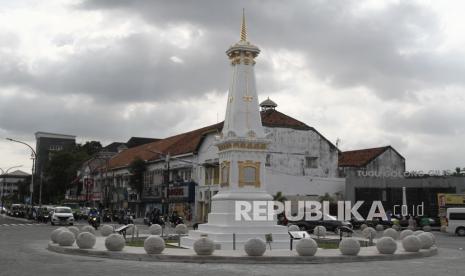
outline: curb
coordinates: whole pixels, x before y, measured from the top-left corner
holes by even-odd
[[[94,257],[106,258],[122,260],[140,261],[161,262],[201,263],[219,263],[242,264],[316,264],[339,263],[378,261],[386,261],[401,260],[421,258],[435,256],[438,252],[437,247],[433,247],[428,250],[421,250],[420,252],[389,255],[384,255],[380,254],[368,256],[346,256],[342,255],[338,256],[264,256],[260,257],[240,256],[218,256],[213,255],[209,256],[189,255],[171,255],[165,254],[153,255],[137,253],[117,252],[90,250],[68,247],[63,247],[49,242],[47,249],[56,253]]]

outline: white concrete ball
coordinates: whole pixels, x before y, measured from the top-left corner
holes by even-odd
[[[212,240],[207,237],[202,237],[200,238],[194,242],[193,247],[193,248],[197,255],[212,255],[215,249],[215,245],[213,240]]]
[[[66,230],[64,231],[69,231],[64,227],[60,227],[52,231],[52,232],[50,237],[53,243],[58,243],[57,237],[60,232]]]
[[[244,245],[244,249],[248,256],[261,256],[265,253],[266,249],[266,243],[262,239],[256,238],[252,238],[248,240],[247,240],[245,244]]]
[[[144,244],[144,248],[147,254],[160,254],[165,248],[165,241],[160,237],[156,235],[152,235],[145,239]]]
[[[360,250],[360,245],[359,241],[353,238],[345,238],[347,239],[343,239],[339,244],[339,249],[343,256],[344,255],[349,255],[354,256],[358,254]]]
[[[430,232],[426,232],[427,235],[428,233],[433,241],[433,245],[436,244],[436,238],[434,234]]]
[[[371,238],[375,238],[376,237],[376,233],[377,233],[375,229],[371,227],[365,227],[367,228],[363,229],[362,234],[365,238],[369,239],[371,236]]]
[[[368,227],[368,225],[367,224],[363,224],[360,226],[360,230],[362,230],[362,231]]]
[[[83,232],[79,234],[76,240],[76,242],[77,246],[81,249],[90,249],[94,247],[96,242],[96,238],[95,235],[89,232]]]
[[[414,231],[413,233],[416,237],[417,236],[421,234],[425,232],[421,230],[416,230],[418,231]]]
[[[432,226],[427,225],[423,226],[423,231],[426,232],[431,232],[432,228],[430,227]]]
[[[399,237],[399,232],[391,228],[387,228],[389,229],[384,230],[383,235],[383,237],[390,237],[395,240],[397,240]]]
[[[314,240],[311,238],[305,238],[299,240],[296,245],[296,249],[297,253],[301,256],[314,256],[316,253],[318,249],[318,245],[315,240]]]
[[[376,229],[375,227],[376,231],[381,232],[379,231],[384,231],[384,226],[380,224],[378,224],[377,226],[376,224]]]
[[[313,231],[313,234],[319,236],[324,236],[326,235],[326,231],[327,231],[325,227],[323,226],[316,226]]]
[[[183,235],[188,233],[188,229],[186,225],[184,224],[180,224],[176,225],[175,229],[175,233],[179,235]]]
[[[112,234],[106,238],[105,241],[105,247],[110,251],[122,251],[125,245],[125,240],[123,236],[118,234]]]
[[[420,240],[421,244],[421,248],[424,249],[429,249],[432,245],[433,247],[434,241],[430,234],[425,232],[426,233],[421,233],[421,234],[417,236]]]
[[[74,235],[76,239],[80,231],[78,230],[80,229],[75,226],[71,226],[67,228],[68,230],[74,234]]]
[[[391,228],[397,231],[400,231],[401,229],[402,228],[398,225],[394,224]]]
[[[73,233],[69,231],[62,231],[58,234],[57,238],[58,244],[61,246],[71,246],[73,245],[75,241],[75,237]]]
[[[158,224],[152,224],[149,228],[149,233],[152,235],[161,235],[162,233],[162,227]]]
[[[402,231],[401,230],[400,237],[401,240],[410,235],[413,235],[414,232],[411,230],[407,229]]]
[[[113,233],[113,227],[110,225],[106,224],[104,225],[100,228],[100,232],[103,237],[106,237]]]
[[[394,254],[397,249],[397,244],[395,240],[391,237],[385,236],[387,237],[383,237],[377,241],[376,246],[377,250],[382,254]]]
[[[82,233],[83,232],[89,232],[95,235],[96,233],[95,229],[93,229],[95,228],[89,225],[86,225],[82,227],[80,232]]]
[[[419,238],[417,236],[413,235],[410,235],[402,239],[402,245],[405,251],[408,252],[418,252],[421,248],[421,242]]]

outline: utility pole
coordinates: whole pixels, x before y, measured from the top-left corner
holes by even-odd
[[[10,138],[6,138],[6,140],[22,144],[30,148],[32,152],[32,161],[33,159],[32,170],[31,180],[30,191],[30,202],[31,206],[33,205],[33,201],[34,185],[35,167],[35,160],[37,159],[37,155],[35,150],[28,144],[24,142],[20,141]],[[41,193],[39,193],[40,198],[39,199],[39,204],[41,207]],[[42,190],[42,187],[40,187],[40,190]]]

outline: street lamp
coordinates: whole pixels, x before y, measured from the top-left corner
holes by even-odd
[[[22,144],[30,148],[32,152],[32,172],[31,181],[30,194],[31,200],[30,198],[31,207],[33,204],[33,194],[34,186],[35,166],[35,162],[37,158],[37,155],[35,150],[28,144],[24,142],[20,141],[10,138],[6,138],[6,140]],[[39,204],[41,207],[42,195],[42,182],[40,182],[39,197]]]
[[[18,166],[13,166],[9,168],[4,171],[4,170],[0,168],[0,169],[2,172],[1,176],[3,176],[3,183],[1,191],[1,208],[0,210],[3,211],[4,203],[4,188],[6,184],[6,177],[8,173],[11,169],[22,167],[22,165],[16,165]]]

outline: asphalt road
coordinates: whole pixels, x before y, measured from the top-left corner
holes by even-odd
[[[49,225],[38,225],[23,221],[14,220],[0,216],[0,275],[9,275],[13,276],[26,275],[64,275],[68,276],[77,275],[81,276],[86,275],[175,275],[189,276],[194,275],[210,276],[233,275],[277,275],[281,276],[304,275],[359,275],[442,275],[465,275],[465,239],[436,232],[439,255],[434,257],[401,261],[393,261],[337,264],[283,265],[199,264],[143,262],[114,260],[65,255],[49,252],[46,248],[50,232],[57,227]]]

